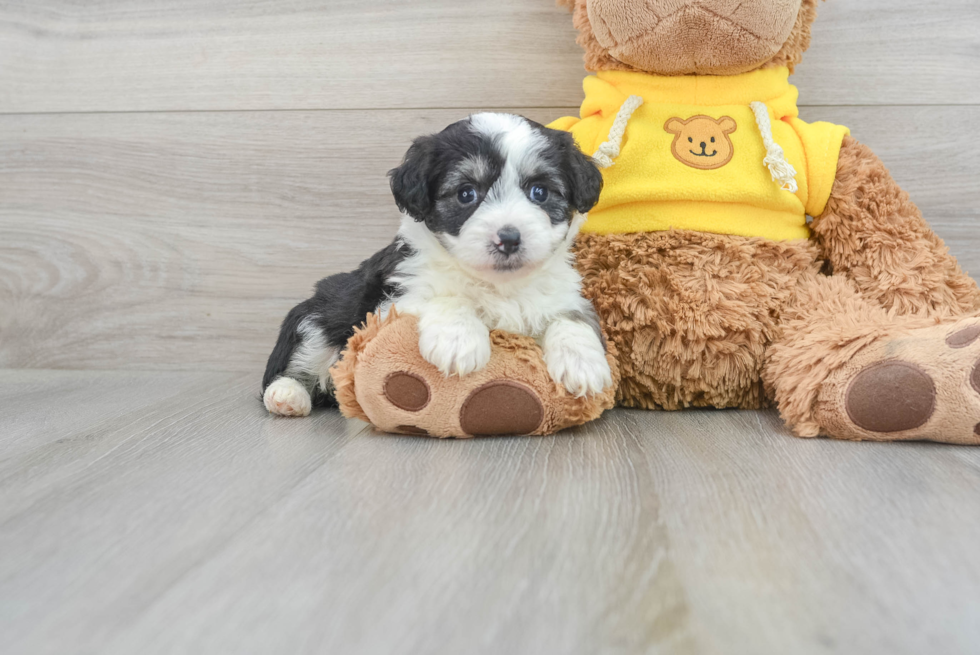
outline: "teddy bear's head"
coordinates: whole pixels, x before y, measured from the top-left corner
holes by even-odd
[[[732,75],[774,66],[788,66],[792,69],[800,60],[810,41],[810,26],[815,18],[817,0],[558,0],[559,4],[573,9],[575,26],[580,30],[579,42],[586,51],[586,67],[590,70],[632,70],[664,75]]]

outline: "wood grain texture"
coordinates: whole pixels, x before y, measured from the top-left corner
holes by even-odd
[[[37,442],[34,449],[0,450],[0,622],[6,653],[417,653],[746,653],[973,653],[980,636],[980,565],[977,561],[980,451],[921,444],[862,444],[792,439],[771,413],[695,411],[676,413],[614,411],[593,424],[556,437],[447,441],[376,435],[360,423],[324,411],[298,421],[267,416],[255,396],[255,375],[28,372],[0,374],[0,399],[20,398],[14,409],[3,406],[16,443]],[[85,382],[99,411],[49,427],[23,419],[51,411],[41,394],[20,395],[22,388],[76,386]],[[132,400],[163,379],[169,393],[149,404]],[[144,390],[139,394],[120,393],[120,382]]]
[[[0,366],[23,368],[250,370],[263,363],[275,339],[278,323],[292,305],[306,297],[318,278],[351,268],[392,239],[399,221],[384,174],[399,162],[412,137],[437,130],[467,114],[466,110],[400,110],[363,112],[278,112],[0,116]],[[886,108],[804,108],[806,119],[842,122],[879,152],[968,270],[980,271],[980,242],[972,228],[980,217],[975,200],[976,180],[980,175],[980,152],[961,149],[961,133],[948,127],[980,123],[980,108]],[[529,117],[547,122],[570,109],[524,109]]]
[[[367,4],[358,0],[293,0],[289,2],[222,0],[203,3],[184,0],[145,0],[77,2],[61,0],[45,2],[8,2],[0,5],[0,112],[155,111],[163,110],[290,109],[575,106],[579,102],[583,69],[570,17],[551,0],[375,0]],[[922,2],[915,0],[832,0],[821,7],[813,45],[798,77],[807,103],[830,105],[901,104],[963,104],[980,102],[980,69],[975,62],[980,40],[980,5],[973,0]]]

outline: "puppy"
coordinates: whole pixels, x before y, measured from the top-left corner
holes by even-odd
[[[391,189],[403,219],[394,242],[361,264],[356,271],[334,275],[317,282],[314,296],[298,305],[286,316],[263,378],[263,400],[268,411],[279,415],[306,416],[313,406],[334,404],[329,370],[354,332],[370,312],[396,311],[417,316],[421,355],[445,375],[465,375],[485,367],[491,356],[490,330],[497,329],[534,337],[541,346],[550,375],[575,396],[598,393],[612,383],[596,311],[581,294],[581,279],[572,263],[571,246],[587,212],[597,203],[603,180],[593,161],[579,150],[570,135],[511,114],[480,113],[447,127],[440,133],[416,139],[399,167],[389,172]]]

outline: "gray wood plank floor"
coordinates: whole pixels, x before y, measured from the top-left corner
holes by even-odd
[[[980,538],[980,450],[917,444],[880,445],[792,439],[769,412],[657,413],[617,410],[590,426],[550,438],[449,441],[377,435],[360,423],[323,411],[304,421],[267,416],[255,398],[255,376],[237,373],[34,372],[0,373],[0,634],[9,653],[583,653],[616,652],[713,653],[970,653],[980,641],[980,569],[975,554]],[[46,400],[61,393],[73,413],[52,412]]]
[[[594,424],[551,438],[451,441],[385,436],[327,411],[299,421],[270,418],[257,400],[259,374],[283,314],[323,275],[348,269],[392,238],[397,219],[385,178],[412,139],[480,109],[509,109],[543,122],[577,111],[583,72],[569,17],[550,0],[270,1],[50,0],[0,3],[0,653],[16,653],[736,653],[977,653],[980,645],[980,450],[919,444],[861,444],[793,439],[773,412],[611,412]],[[821,6],[812,47],[794,80],[801,90],[803,118],[845,123],[886,162],[967,270],[980,274],[977,191],[980,159],[968,129],[980,121],[980,4],[973,0],[831,0]]]

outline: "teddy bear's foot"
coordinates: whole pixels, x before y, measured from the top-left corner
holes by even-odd
[[[534,387],[511,380],[492,380],[468,391],[469,378],[451,377],[427,381],[423,376],[405,371],[397,371],[388,375],[383,385],[380,398],[374,398],[376,405],[372,422],[389,432],[437,436],[497,436],[534,434],[542,428],[545,416],[545,402]],[[464,399],[461,406],[445,409],[447,399],[454,405],[462,392]],[[438,410],[426,411],[435,394],[444,397],[435,399]],[[408,422],[397,423],[400,419]]]
[[[873,343],[828,378],[817,400],[816,417],[823,431],[836,438],[856,440],[924,440],[960,444],[980,444],[980,319],[971,319],[952,326],[936,326],[918,329]]]
[[[444,437],[461,437],[503,435],[543,435],[596,418],[614,403],[614,385],[600,394],[579,398],[571,395],[550,377],[540,349],[532,339],[495,331],[491,333],[491,358],[485,369],[463,376],[445,376],[420,355],[415,317],[407,316],[390,316],[383,321],[369,315],[366,326],[351,339],[341,361],[332,370],[338,401],[345,415],[364,419],[386,432]]]

